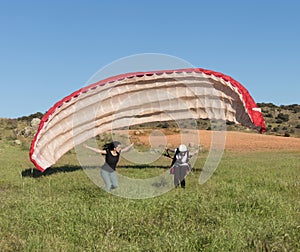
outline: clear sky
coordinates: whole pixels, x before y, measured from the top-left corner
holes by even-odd
[[[87,80],[100,69],[121,58],[137,54],[151,53],[171,55],[187,61],[194,66],[221,72],[234,78],[244,85],[257,102],[271,102],[279,105],[300,104],[300,1],[254,0],[250,1],[232,0],[191,1],[161,0],[142,1],[138,0],[81,0],[48,0],[42,1],[24,0],[0,0],[0,82],[1,88],[0,117],[14,118],[40,112],[44,113],[59,100],[86,85]]]

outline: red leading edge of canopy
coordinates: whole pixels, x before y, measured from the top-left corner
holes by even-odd
[[[142,77],[146,75],[150,76],[154,74],[167,74],[187,72],[192,72],[203,73],[207,75],[211,75],[222,79],[227,82],[229,82],[235,87],[236,87],[242,96],[249,115],[253,123],[258,127],[260,127],[260,134],[266,131],[265,121],[260,111],[254,110],[258,107],[254,100],[251,96],[246,88],[241,84],[237,81],[231,77],[222,73],[209,70],[201,68],[188,68],[186,69],[165,70],[142,72],[135,72],[122,74],[107,78],[94,83],[80,89],[67,96],[58,102],[48,110],[41,120],[38,130],[31,144],[30,153],[30,159],[33,163],[40,171],[44,171],[44,168],[37,164],[36,160],[32,157],[37,139],[39,133],[46,123],[51,115],[55,112],[57,108],[61,107],[64,103],[68,102],[72,99],[78,97],[82,93],[88,92],[91,89],[120,80],[125,78],[136,77]]]

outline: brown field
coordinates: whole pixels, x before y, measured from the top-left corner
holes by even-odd
[[[226,136],[225,150],[228,151],[248,152],[251,151],[274,151],[278,150],[295,151],[300,151],[300,138],[286,137],[277,136],[262,134],[227,131]],[[200,144],[206,149],[209,149],[211,144],[212,131],[200,130],[199,131]],[[180,134],[164,134],[168,145],[177,146],[180,142]],[[141,143],[145,144],[149,144],[149,135],[139,135],[138,138]],[[155,136],[151,136],[151,143],[155,145]],[[161,136],[157,137],[157,141],[161,141]],[[192,138],[190,142],[194,142]]]

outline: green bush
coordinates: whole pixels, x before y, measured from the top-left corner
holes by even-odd
[[[290,121],[289,120],[289,115],[287,114],[279,113],[277,117],[277,119],[282,120],[284,122]]]
[[[43,119],[41,118],[45,115],[43,113],[39,112],[32,114],[28,116],[24,116],[17,118],[18,121],[22,121],[31,122],[32,120],[32,119],[36,118]]]
[[[272,118],[273,118],[273,114],[271,113],[267,113],[265,116],[265,117]]]
[[[15,129],[17,127],[18,123],[19,122],[15,119],[7,119],[5,124],[4,127],[4,128],[8,130],[9,129]]]
[[[273,108],[277,108],[277,106],[272,103],[257,103],[258,107],[264,107]]]

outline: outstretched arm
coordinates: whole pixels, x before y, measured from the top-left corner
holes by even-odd
[[[95,148],[92,147],[87,145],[88,144],[83,144],[83,148],[84,147],[98,153],[106,155],[104,154],[108,154],[106,152],[106,150],[102,150]]]
[[[171,149],[167,147],[165,149],[168,153],[168,151],[175,152],[175,149]]]
[[[131,143],[131,144],[127,146],[124,148],[122,148],[122,152],[127,152],[134,144],[135,143]]]
[[[165,148],[165,152],[164,156],[171,158],[172,158],[174,157],[170,155],[169,151],[175,153],[175,149],[171,149],[167,147]]]

